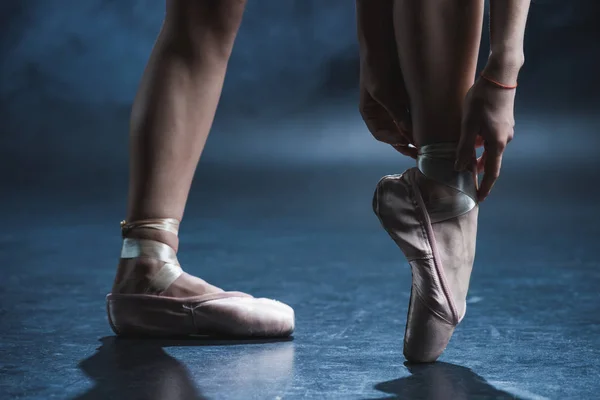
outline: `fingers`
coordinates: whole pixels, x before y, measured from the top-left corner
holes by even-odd
[[[461,127],[461,134],[457,150],[457,156],[455,164],[455,170],[460,171],[465,170],[470,164],[474,156],[475,148],[480,129],[478,121],[470,114],[463,115],[463,119]]]
[[[361,87],[359,110],[362,118],[370,132],[378,140],[390,144],[398,143],[403,141],[402,136],[393,120],[387,112],[365,89]]]
[[[362,118],[369,130],[376,139],[385,143],[396,145],[407,145],[412,143],[409,134],[405,133],[401,128],[394,120],[386,109],[370,95],[370,94],[361,84],[360,95],[360,105],[359,110]]]
[[[367,127],[374,137],[378,140],[392,145],[392,147],[403,155],[416,159],[418,151],[415,147],[408,146],[413,143],[408,136],[403,132],[406,128],[401,125],[396,123],[384,107],[372,98],[372,96],[365,90],[361,89],[360,113]]]
[[[477,169],[477,173],[481,173],[484,171],[484,167],[487,154],[484,150],[484,153],[478,158],[477,159],[477,165],[476,163]]]
[[[402,154],[406,156],[410,157],[414,159],[417,159],[418,154],[418,150],[416,147],[412,147],[407,144],[408,145],[400,144],[395,144],[397,145],[392,145],[393,148]]]
[[[486,144],[484,163],[483,164],[484,174],[478,193],[478,200],[481,202],[485,200],[499,176],[502,162],[502,157],[505,145],[498,143],[490,145]]]

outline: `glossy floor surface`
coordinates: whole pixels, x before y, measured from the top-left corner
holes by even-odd
[[[120,244],[119,221],[123,216],[124,187],[76,182],[16,193],[2,199],[4,212],[0,241],[3,274],[0,280],[0,399],[364,399],[387,398],[451,400],[474,399],[595,399],[600,389],[600,264],[597,257],[600,220],[598,189],[583,183],[597,181],[596,169],[543,167],[522,170],[508,164],[490,199],[481,205],[477,255],[468,302],[468,312],[439,363],[422,366],[404,365],[402,342],[411,280],[409,267],[370,209],[372,192],[381,175],[400,172],[407,167],[325,165],[310,167],[235,167],[202,164],[181,231],[180,260],[185,269],[227,289],[240,290],[285,301],[296,308],[297,330],[292,341],[250,342],[191,340],[139,340],[115,338],[106,321],[104,297],[110,288]]]

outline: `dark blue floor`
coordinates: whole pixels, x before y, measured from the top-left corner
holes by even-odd
[[[380,165],[371,167],[332,165],[297,168],[234,168],[208,164],[201,166],[181,232],[180,260],[185,269],[225,288],[283,300],[296,308],[297,330],[291,342],[141,341],[114,338],[106,321],[104,295],[109,291],[120,247],[119,220],[123,218],[124,187],[106,178],[96,185],[81,181],[18,192],[2,198],[3,226],[0,235],[2,274],[0,281],[0,399],[363,399],[386,398],[449,400],[472,399],[596,399],[600,389],[600,264],[597,257],[600,232],[599,192],[590,183],[597,182],[597,169],[578,167],[568,169],[546,166],[524,171],[508,164],[490,199],[482,204],[477,255],[466,316],[438,364],[416,367],[404,365],[402,342],[411,279],[407,262],[380,226],[370,207],[373,188],[382,174],[401,172],[406,166]]]

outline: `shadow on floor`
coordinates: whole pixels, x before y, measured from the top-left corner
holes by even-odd
[[[124,399],[131,400],[141,399],[148,400],[180,400],[187,399],[200,400],[206,398],[197,387],[191,372],[184,364],[166,352],[165,347],[174,347],[231,346],[243,344],[261,344],[292,340],[217,340],[195,339],[128,339],[113,337],[105,337],[99,340],[102,344],[94,355],[80,362],[79,366],[96,384],[87,392],[77,397],[76,400]],[[211,366],[204,365],[203,360],[198,360],[204,373],[209,370],[214,374],[227,373],[239,368],[247,368],[247,353],[238,359],[233,358]],[[289,363],[293,363],[293,346],[282,349],[263,349],[261,353],[268,354]],[[260,352],[258,358],[260,363]]]
[[[375,385],[375,389],[394,396],[386,399],[437,400],[443,400],[492,399],[496,400],[507,399],[520,399],[507,392],[497,389],[491,385],[483,378],[468,368],[457,365],[441,362],[431,364],[423,364],[417,365],[405,364],[411,375],[407,377],[380,383]]]

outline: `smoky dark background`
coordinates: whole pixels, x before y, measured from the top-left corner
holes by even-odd
[[[0,168],[2,187],[9,189],[63,185],[97,185],[101,181],[125,184],[127,163],[127,131],[130,106],[164,14],[163,1],[105,0],[23,0],[1,3],[0,76]],[[259,161],[264,164],[368,163],[408,163],[386,146],[375,141],[364,126],[357,111],[358,61],[354,2],[347,0],[250,0],[232,56],[218,113],[202,162],[235,165]],[[506,156],[515,163],[563,165],[594,163],[599,142],[597,109],[600,102],[599,2],[591,0],[540,0],[532,2],[525,42],[526,62],[519,80],[516,137]],[[488,51],[487,18],[479,60],[482,66]]]

